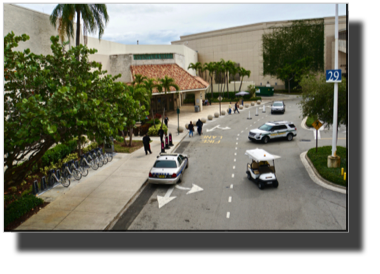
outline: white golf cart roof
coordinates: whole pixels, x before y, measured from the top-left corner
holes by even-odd
[[[271,154],[266,151],[262,149],[256,148],[257,149],[247,150],[245,153],[249,158],[257,162],[264,161],[272,160],[277,159],[282,157],[275,155]]]

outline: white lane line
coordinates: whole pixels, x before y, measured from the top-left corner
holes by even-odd
[[[226,217],[226,218],[230,218],[230,212],[227,212]]]
[[[236,158],[235,157],[234,162],[236,162]]]
[[[236,135],[239,136],[239,134]]]
[[[232,178],[234,178],[234,174],[232,174]]]
[[[233,169],[235,169],[235,166],[233,166]]]
[[[247,127],[246,129],[248,129]]]
[[[238,142],[236,142],[236,145],[238,145]]]
[[[233,189],[233,184],[232,185],[231,183],[230,188]]]
[[[237,154],[238,153],[234,153],[235,157]]]
[[[240,132],[243,133],[243,131]]]
[[[228,200],[229,203],[233,202],[232,201],[232,197],[230,196]]]
[[[235,139],[238,140],[238,138]]]
[[[237,150],[237,147],[235,147],[235,150]]]

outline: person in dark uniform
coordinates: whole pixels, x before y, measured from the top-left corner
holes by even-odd
[[[239,114],[240,113],[238,109],[238,102],[236,102],[235,105],[234,113],[236,113],[236,110]]]
[[[198,121],[196,123],[198,134],[201,135],[202,133],[202,128],[203,124],[199,118]]]
[[[168,127],[168,122],[169,118],[166,116],[165,115],[164,121],[166,126]]]
[[[151,155],[152,153],[150,147],[150,142],[151,140],[148,134],[145,134],[145,135],[142,140],[143,142],[144,148],[146,155],[147,155],[149,151]]]
[[[158,132],[159,137],[160,135],[161,142],[163,142],[163,138],[164,132],[162,128],[162,124],[161,127]]]

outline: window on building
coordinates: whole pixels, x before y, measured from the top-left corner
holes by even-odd
[[[134,56],[134,60],[146,60],[163,59],[173,59],[173,54],[169,53],[164,53],[166,54],[137,54],[132,56]]]

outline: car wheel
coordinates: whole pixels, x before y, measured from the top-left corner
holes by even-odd
[[[260,181],[258,184],[258,188],[261,190],[265,187],[263,185]]]
[[[276,181],[273,183],[273,187],[276,188],[278,187],[278,181]]]
[[[252,177],[249,171],[248,170],[247,177],[250,181]]]
[[[179,177],[178,183],[182,182],[182,173]]]
[[[187,163],[185,168],[187,169],[189,165],[189,162],[187,158]]]
[[[262,139],[264,144],[268,143],[269,139],[269,138],[270,137],[266,136]]]
[[[292,134],[288,134],[287,136],[287,140],[290,141],[293,139],[293,135]]]

